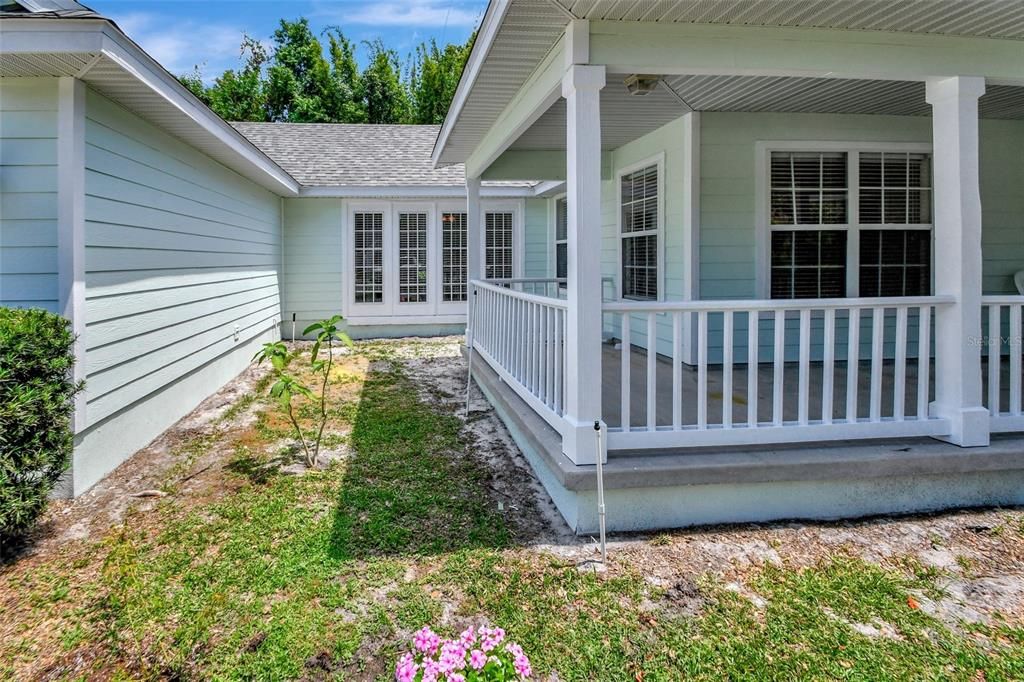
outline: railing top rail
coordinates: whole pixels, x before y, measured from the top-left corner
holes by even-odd
[[[566,278],[551,278],[533,277],[531,278],[493,278],[482,280],[475,280],[483,283],[492,284],[531,284],[554,283],[567,283]]]
[[[1024,304],[1024,295],[1002,294],[1000,295],[982,295],[982,305],[1019,305]]]
[[[525,301],[556,308],[565,309],[569,308],[567,300],[513,290],[503,286],[493,284],[485,281],[474,280],[470,282],[471,287],[483,290],[487,290],[506,297]]]
[[[946,305],[955,303],[955,298],[951,296],[930,296],[924,297],[848,298],[814,299],[776,299],[671,301],[622,301],[606,302],[601,308],[606,312],[628,312],[632,313],[651,312],[657,313],[680,312],[768,311],[787,310],[862,309],[879,308],[918,307],[928,305]]]

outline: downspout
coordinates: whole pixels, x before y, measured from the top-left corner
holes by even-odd
[[[282,195],[279,200],[280,246],[279,244],[280,254],[279,281],[278,285],[279,289],[280,325],[278,329],[278,336],[279,340],[283,336],[282,332],[285,315],[284,307],[285,303],[285,233],[284,206],[284,198]],[[293,332],[291,341],[294,341],[294,312],[293,315]]]

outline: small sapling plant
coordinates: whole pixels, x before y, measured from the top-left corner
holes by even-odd
[[[306,466],[312,469],[316,464],[327,419],[327,392],[333,361],[334,349],[338,343],[351,348],[353,344],[349,336],[337,326],[344,319],[339,314],[330,318],[313,323],[303,331],[303,335],[315,334],[315,339],[309,353],[310,369],[317,378],[319,395],[303,384],[287,370],[298,354],[290,351],[285,343],[280,341],[265,344],[253,359],[258,364],[268,361],[271,365],[275,380],[268,392],[288,417],[303,453]],[[306,437],[296,416],[292,398],[298,395],[318,404],[317,422],[314,426],[314,435]],[[326,357],[320,357],[323,351]]]

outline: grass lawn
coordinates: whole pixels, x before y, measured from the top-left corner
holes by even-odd
[[[502,625],[530,654],[537,677],[566,680],[881,679],[1024,680],[1024,629],[1019,591],[1014,607],[969,624],[931,607],[944,605],[950,584],[976,584],[991,574],[1019,582],[1024,571],[1024,515],[1019,511],[985,512],[985,523],[976,555],[950,550],[961,530],[920,541],[955,558],[951,565],[937,568],[914,553],[894,552],[877,562],[837,540],[822,552],[795,551],[797,538],[833,536],[845,527],[754,529],[764,561],[717,560],[713,552],[755,537],[738,530],[691,531],[618,539],[606,571],[593,571],[586,544],[535,530],[544,520],[530,493],[509,501],[496,482],[503,474],[477,453],[484,445],[467,430],[457,411],[458,396],[424,389],[431,376],[461,371],[451,341],[362,344],[340,362],[332,379],[332,405],[326,448],[343,455],[325,470],[289,475],[278,470],[289,433],[257,378],[211,421],[180,430],[163,458],[168,465],[130,480],[155,490],[138,498],[119,490],[124,512],[112,519],[80,502],[57,504],[34,546],[0,572],[0,679],[393,679],[393,664],[413,631],[428,623],[451,635],[470,623]],[[895,536],[907,527],[863,531]]]

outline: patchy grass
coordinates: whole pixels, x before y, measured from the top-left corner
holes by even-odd
[[[355,353],[342,359],[332,377],[330,419],[325,447],[349,451],[326,470],[287,476],[278,470],[293,454],[287,425],[264,397],[266,384],[239,397],[213,426],[178,442],[175,463],[157,477],[166,495],[138,505],[100,536],[50,544],[2,570],[0,588],[0,677],[71,679],[390,679],[391,665],[412,632],[430,622],[453,634],[469,623],[499,623],[530,652],[540,676],[556,671],[563,680],[880,679],[1024,679],[1024,627],[1007,619],[957,628],[915,608],[914,593],[941,598],[947,573],[905,555],[882,566],[835,551],[808,563],[759,564],[742,573],[742,585],[727,583],[721,572],[678,574],[668,583],[651,577],[668,569],[695,534],[662,533],[615,553],[607,571],[596,572],[575,555],[517,546],[512,521],[500,512],[491,494],[492,471],[473,452],[458,417],[440,401],[423,399],[403,360],[431,356],[431,344],[360,343]],[[1010,514],[1003,537],[986,531],[986,543],[1020,543],[1021,517]],[[980,559],[963,558],[962,568],[978,571]],[[784,551],[786,544],[773,537],[763,545]],[[641,551],[649,563],[633,562]]]

